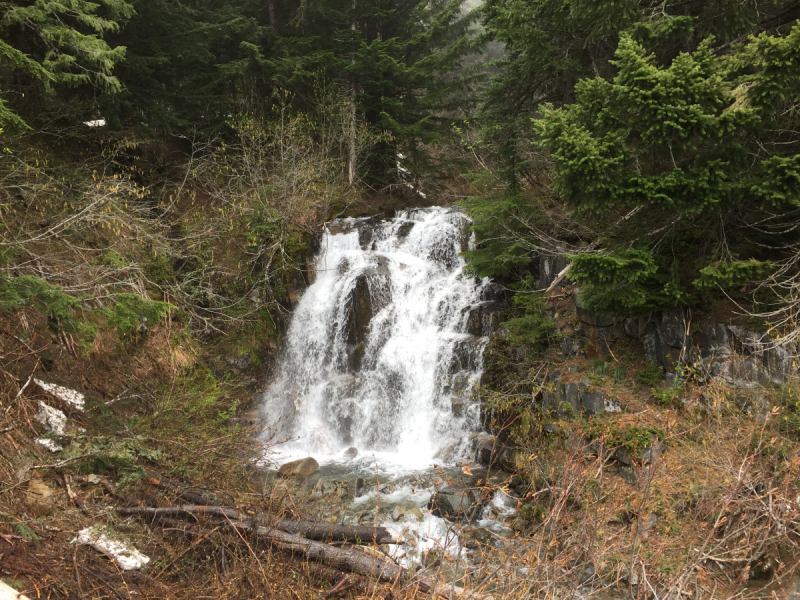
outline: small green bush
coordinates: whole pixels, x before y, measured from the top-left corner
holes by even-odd
[[[14,313],[29,308],[33,308],[48,316],[55,327],[68,333],[79,332],[79,321],[75,319],[73,311],[80,306],[80,299],[65,293],[60,287],[53,285],[38,277],[27,275],[12,278],[0,276],[0,312],[9,312]]]
[[[556,324],[552,317],[547,313],[544,298],[538,293],[517,293],[511,299],[513,317],[501,324],[509,330],[508,343],[513,346],[530,344],[535,348],[541,349],[546,347],[549,342],[557,336],[555,329]],[[529,281],[523,287],[527,286],[534,287],[533,282]]]
[[[637,371],[637,378],[639,382],[648,387],[655,387],[662,381],[665,379],[665,375],[661,368],[653,363],[648,363],[644,369]]]
[[[666,407],[671,406],[679,400],[681,394],[682,388],[681,386],[674,386],[663,390],[653,389],[652,391],[654,397],[659,404]]]
[[[645,449],[652,444],[654,440],[662,441],[665,437],[665,430],[655,427],[639,427],[635,426],[621,427],[618,423],[612,422],[610,423],[596,420],[591,422],[584,428],[583,433],[589,440],[604,439],[606,447],[613,448],[625,448],[633,459],[641,459]]]
[[[115,303],[113,307],[105,308],[104,313],[109,325],[115,329],[121,339],[135,341],[140,339],[145,335],[149,328],[166,316],[174,306],[168,303],[147,299],[135,294],[120,294],[114,297]]]

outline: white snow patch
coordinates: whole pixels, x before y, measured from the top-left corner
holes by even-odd
[[[8,585],[1,581],[0,582],[0,600],[29,600],[29,598]]]
[[[89,545],[114,560],[122,570],[133,570],[141,568],[150,562],[150,558],[140,552],[129,542],[110,538],[96,527],[94,528],[87,528],[79,532],[78,536],[70,543],[74,544]]]
[[[66,433],[68,419],[62,411],[51,407],[40,401],[39,402],[39,412],[36,419],[47,429],[59,435],[65,435]]]
[[[38,444],[51,452],[55,453],[63,451],[63,447],[61,446],[53,440],[48,438],[38,438],[34,440]]]
[[[48,430],[62,436],[67,435],[70,430],[83,431],[83,429],[70,424],[65,414],[61,411],[51,407],[43,402],[39,401],[39,411],[36,417],[39,422]]]
[[[33,379],[34,383],[47,392],[60,399],[70,404],[80,410],[83,410],[85,406],[85,396],[81,393],[59,385],[44,382],[38,379]]]
[[[106,125],[106,121],[103,119],[97,119],[99,120],[95,120],[84,122],[84,126],[85,125],[89,127],[102,127]]]

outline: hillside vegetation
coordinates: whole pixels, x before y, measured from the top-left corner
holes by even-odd
[[[251,405],[267,384],[290,314],[311,278],[310,265],[323,225],[333,219],[435,204],[459,204],[472,216],[476,246],[466,254],[471,275],[492,278],[504,287],[509,307],[496,315],[481,389],[485,426],[496,437],[486,456],[495,476],[473,482],[485,492],[502,489],[518,500],[514,544],[480,541],[485,560],[473,570],[440,570],[443,559],[432,552],[423,575],[459,574],[458,584],[497,597],[567,597],[577,591],[599,597],[676,598],[788,597],[796,582],[800,509],[800,397],[796,366],[800,289],[800,7],[790,0],[639,1],[529,0],[339,1],[14,0],[0,5],[0,529],[0,579],[31,598],[316,597],[384,598],[423,597],[421,588],[354,578],[227,530],[164,520],[161,526],[114,512],[119,507],[176,505],[188,493],[273,518],[303,518],[308,497],[255,464],[281,441],[254,418]],[[68,545],[79,531],[96,525],[131,539],[153,561],[142,571],[123,572],[89,547]],[[86,396],[78,408],[46,386],[57,383]],[[64,412],[67,430],[48,424],[46,406]]]

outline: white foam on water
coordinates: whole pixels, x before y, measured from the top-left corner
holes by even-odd
[[[323,464],[342,460],[341,451],[353,445],[374,464],[397,474],[428,469],[446,453],[451,458],[466,454],[466,434],[480,428],[477,403],[467,401],[460,416],[453,415],[450,397],[471,398],[482,369],[482,355],[487,339],[467,334],[470,307],[480,302],[488,281],[463,276],[465,262],[458,254],[469,246],[469,218],[458,210],[440,207],[405,211],[389,221],[347,219],[331,223],[323,236],[316,263],[316,279],[299,301],[286,338],[276,380],[265,394],[263,405],[268,424],[293,441],[276,448],[279,463],[310,455]],[[358,320],[371,313],[368,327]]]
[[[479,312],[477,327],[474,316],[476,305],[491,299],[491,282],[464,276],[465,261],[459,255],[471,245],[470,219],[457,209],[435,207],[402,212],[392,219],[348,219],[331,222],[323,235],[315,265],[315,280],[298,301],[284,343],[275,380],[263,397],[263,412],[270,436],[293,440],[275,447],[270,458],[282,463],[311,455],[321,464],[320,473],[340,479],[359,477],[383,483],[353,501],[353,508],[367,513],[379,504],[383,515],[395,505],[407,508],[404,516],[397,521],[381,515],[384,527],[408,543],[390,549],[403,565],[419,564],[429,552],[457,557],[462,551],[454,524],[431,514],[427,507],[435,488],[407,482],[430,476],[432,467],[458,464],[473,457],[468,435],[481,428],[477,387],[483,367],[483,351],[487,341]],[[343,453],[352,446],[359,450],[356,459],[346,458]],[[381,494],[389,482],[394,492]],[[458,398],[458,410],[454,410],[452,399]]]

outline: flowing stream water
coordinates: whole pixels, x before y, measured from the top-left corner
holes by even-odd
[[[420,507],[401,520],[427,532],[427,544],[454,547],[452,537],[444,541],[446,523],[424,511],[436,484],[421,483],[420,474],[430,473],[434,465],[446,463],[451,469],[474,458],[474,440],[480,428],[480,408],[477,393],[497,285],[464,274],[465,262],[460,253],[470,248],[470,219],[457,209],[437,207],[400,212],[393,218],[342,219],[327,225],[314,266],[314,279],[297,304],[284,344],[276,379],[265,394],[263,407],[271,431],[291,440],[279,446],[279,463],[311,455],[321,464],[320,473],[336,478],[377,476],[396,485],[383,489],[384,503]],[[353,504],[375,505],[373,495],[382,493],[379,487],[362,490]]]

